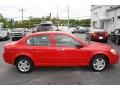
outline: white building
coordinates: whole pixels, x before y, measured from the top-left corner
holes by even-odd
[[[120,5],[92,5],[91,8],[91,28],[98,28],[103,29],[109,32],[110,34],[110,32],[115,30],[116,29],[120,28]]]

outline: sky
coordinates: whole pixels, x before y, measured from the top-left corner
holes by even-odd
[[[21,19],[21,12],[19,10],[23,8],[25,10],[24,13],[24,19],[30,16],[37,17],[48,16],[50,12],[52,15],[52,17],[57,17],[57,6],[58,8],[58,12],[59,18],[67,18],[68,14],[67,16],[68,12],[67,14],[68,7],[69,5],[69,17],[72,18],[80,19],[85,18],[90,18],[91,14],[90,9],[91,5],[117,5],[119,1],[120,4],[120,1],[118,0],[0,0],[0,13],[4,16],[8,18]]]

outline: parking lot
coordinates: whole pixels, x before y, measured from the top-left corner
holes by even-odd
[[[23,74],[17,71],[15,67],[15,66],[7,64],[3,61],[3,59],[2,55],[4,51],[4,45],[7,43],[11,42],[11,40],[7,41],[0,41],[0,82],[1,86],[3,84],[12,85],[10,84],[14,85],[25,84],[29,85],[34,84],[51,85],[59,85],[57,84],[64,85],[74,85],[72,84],[79,85],[86,85],[91,84],[93,85],[100,84],[104,85],[113,84],[111,85],[116,84],[114,85],[120,84],[120,62],[117,64],[110,66],[105,70],[102,72],[94,72],[90,71],[87,67],[44,67],[34,68],[36,69],[32,72],[27,74]],[[117,45],[110,41],[109,40],[107,44],[111,46],[116,50],[117,50],[120,55],[120,45]]]

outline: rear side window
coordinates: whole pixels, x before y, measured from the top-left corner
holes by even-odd
[[[50,36],[46,35],[47,36],[40,36],[30,37],[27,41],[28,46],[29,45],[36,46],[49,46],[50,44]]]
[[[52,24],[42,24],[39,26],[46,26],[44,27],[48,26],[52,26]]]

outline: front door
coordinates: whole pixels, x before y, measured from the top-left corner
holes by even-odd
[[[77,48],[76,45],[81,45],[81,43],[71,37],[64,35],[56,35],[54,36],[56,43],[56,47],[58,51],[61,56],[61,60],[58,60],[59,63],[65,66],[69,66],[67,65],[71,66],[75,66],[76,64],[76,66],[80,65],[84,62],[85,54],[85,48],[84,47],[80,48]]]

